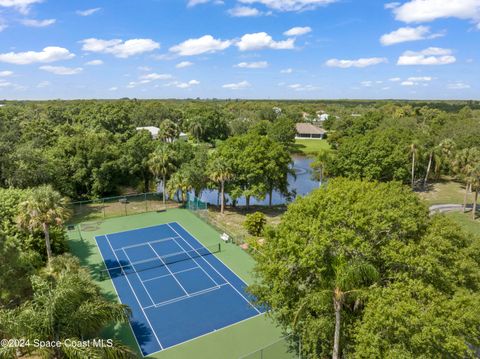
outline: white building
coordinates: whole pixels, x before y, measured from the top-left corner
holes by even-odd
[[[153,139],[157,139],[158,138],[160,129],[157,127],[152,126],[148,126],[146,127],[137,127],[136,130],[139,131],[145,130],[150,132],[152,136]]]

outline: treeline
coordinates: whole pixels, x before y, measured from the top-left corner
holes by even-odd
[[[480,113],[467,107],[456,113],[449,113],[426,107],[416,109],[410,106],[399,107],[388,105],[376,110],[372,110],[359,117],[330,118],[325,125],[330,129],[328,140],[332,146],[334,152],[320,155],[315,164],[318,171],[333,177],[382,181],[400,181],[411,186],[415,190],[427,190],[431,182],[439,179],[444,175],[454,176],[465,183],[466,193],[473,190],[477,195],[480,188],[480,156],[476,155],[480,147]],[[474,205],[476,208],[476,195]]]
[[[150,156],[160,141],[171,142],[182,132],[187,132],[196,143],[206,143],[211,149],[219,142],[233,136],[245,134],[251,129],[263,135],[268,131],[272,136],[283,137],[282,119],[290,119],[286,136],[291,136],[295,115],[284,109],[281,113],[268,106],[260,104],[246,105],[240,109],[233,108],[228,104],[186,102],[179,105],[175,103],[125,101],[93,102],[61,102],[31,103],[24,105],[10,105],[0,108],[0,187],[28,188],[50,183],[63,194],[73,199],[92,198],[117,194],[125,187],[140,191],[152,189],[153,182],[147,163]],[[161,131],[159,141],[153,141],[148,133],[136,131],[139,126],[159,126]],[[275,127],[276,119],[280,119],[279,125]]]

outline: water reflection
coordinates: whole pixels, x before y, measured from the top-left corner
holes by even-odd
[[[296,173],[296,178],[293,176],[289,176],[289,191],[295,195],[299,195],[303,196],[309,193],[319,187],[319,182],[312,180],[312,171],[309,164],[313,162],[312,158],[297,156],[293,156],[293,167]],[[205,190],[202,194],[201,200],[210,204],[218,205],[218,190]],[[277,192],[274,192],[272,198],[272,204],[276,205],[288,203],[289,199]],[[266,200],[260,201],[252,197],[249,204],[253,205],[268,205],[269,201],[267,196]],[[239,198],[236,205],[243,206],[246,204],[245,198]],[[226,199],[228,204],[231,204],[231,200],[227,194]]]

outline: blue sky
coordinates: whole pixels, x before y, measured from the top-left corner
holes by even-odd
[[[97,1],[25,0],[0,0],[0,98],[13,99],[134,98],[242,98],[315,99],[344,98],[377,99],[388,98],[423,99],[478,99],[480,19],[480,0],[405,0],[397,2],[384,2],[376,0],[104,0]]]

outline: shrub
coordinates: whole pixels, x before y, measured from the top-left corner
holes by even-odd
[[[267,221],[266,220],[266,215],[261,212],[255,212],[255,213],[247,215],[244,224],[243,224],[246,229],[250,235],[257,236],[257,237],[261,236],[264,230]]]

